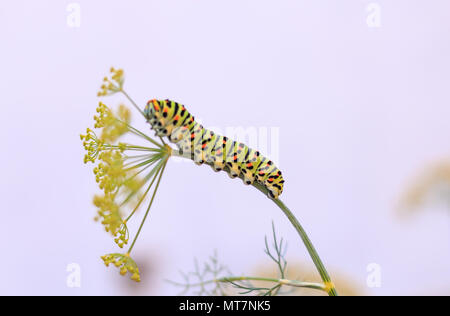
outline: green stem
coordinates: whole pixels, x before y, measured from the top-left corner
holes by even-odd
[[[140,233],[148,215],[153,202],[157,191],[168,160],[169,156],[167,156],[161,170],[157,172],[159,173],[159,175],[157,183],[155,188],[150,202],[143,219],[138,230],[134,239],[127,253],[130,254],[133,248]]]
[[[129,95],[121,88],[120,90],[124,95],[132,104],[140,113],[141,115],[145,117],[145,116],[144,112],[143,112]],[[146,137],[147,139],[160,147],[162,147],[166,146],[166,144],[162,137],[159,137],[163,145],[164,146],[162,146],[155,141],[150,138],[143,133],[133,128],[127,124],[131,128],[142,136]]]
[[[326,269],[315,248],[301,224],[287,206],[279,199],[271,199],[283,212],[287,217],[291,223],[294,227],[301,238],[320,275],[323,282],[328,289],[328,294],[331,296],[338,296],[337,292]],[[252,185],[267,196],[267,189],[262,185],[258,183],[255,183]]]
[[[132,104],[139,112],[141,115],[145,117],[145,114],[144,113],[139,107],[131,98],[123,89],[124,88],[120,88],[120,91]]]
[[[306,232],[301,225],[297,219],[289,209],[280,199],[274,200],[274,202],[283,212],[288,218],[291,223],[297,231],[300,236],[310,255],[322,279],[328,290],[328,294],[331,296],[336,296],[338,295],[334,285],[332,282],[330,277],[314,246],[313,245]]]
[[[152,157],[144,161],[140,160],[132,162],[131,161],[131,166],[127,165],[124,165],[124,167],[128,167],[124,170],[126,171],[130,171],[134,169],[139,168],[143,166],[145,166],[151,163],[160,159],[161,159],[162,155],[161,154],[157,154]],[[135,163],[135,165],[132,164]]]
[[[150,172],[146,177],[147,178],[149,178],[145,181],[148,181],[148,179],[153,176],[153,178],[147,189],[144,193],[142,197],[140,199],[138,203],[130,214],[126,219],[125,222],[128,222],[140,206],[144,200],[154,183],[162,166],[161,163],[162,163],[162,159]]]
[[[129,145],[125,143],[123,143],[123,146],[117,145],[104,144],[103,147],[105,149],[122,149],[132,151],[141,151],[158,152],[163,153],[164,151],[164,149],[163,148],[159,149],[155,148],[141,146]]]
[[[160,144],[154,140],[153,139],[137,129],[133,127],[129,124],[119,119],[117,119],[120,123],[124,124],[132,133],[145,139],[149,141],[160,148],[164,148],[164,146]],[[134,101],[133,104],[135,104]],[[131,100],[130,98],[129,100]]]

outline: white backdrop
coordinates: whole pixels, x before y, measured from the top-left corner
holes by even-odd
[[[2,111],[0,129],[3,136],[1,163],[1,213],[3,222],[0,249],[0,294],[176,294],[179,290],[163,281],[178,278],[177,270],[192,270],[194,257],[204,261],[216,248],[222,260],[236,273],[252,273],[256,266],[269,262],[263,252],[263,236],[270,233],[272,218],[289,245],[288,259],[312,264],[302,244],[282,213],[256,190],[228,177],[188,162],[169,164],[150,217],[134,250],[139,263],[144,262],[143,281],[138,288],[112,268],[106,269],[98,256],[115,250],[111,239],[93,219],[95,212],[90,199],[97,189],[90,169],[82,164],[83,151],[78,137],[91,123],[98,100],[95,94],[110,66],[122,67],[126,74],[126,89],[142,106],[149,98],[170,98],[183,103],[207,126],[230,127],[280,128],[278,162],[287,182],[282,198],[305,226],[329,270],[346,276],[366,294],[449,294],[450,234],[448,212],[433,209],[401,220],[395,210],[400,195],[420,168],[450,154],[450,112],[448,88],[450,83],[449,1],[373,1],[313,1],[79,1],[68,7],[70,1],[7,1],[0,4],[1,71],[0,82]],[[366,287],[367,267],[372,262],[383,268],[381,288]],[[66,287],[67,264],[76,263],[81,267],[81,288]],[[147,131],[145,123],[135,112],[133,124]],[[103,100],[112,107],[124,98],[114,97]]]

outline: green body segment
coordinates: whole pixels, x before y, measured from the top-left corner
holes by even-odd
[[[252,184],[255,180],[267,188],[269,197],[276,199],[283,192],[284,180],[281,172],[269,159],[262,157],[258,151],[250,148],[244,144],[232,140],[224,136],[218,135],[200,125],[182,104],[169,100],[157,100],[153,99],[148,102],[144,112],[148,122],[155,131],[157,136],[166,137],[179,148],[182,153],[187,154],[197,164],[210,163],[215,171],[226,170],[230,177],[234,178],[242,175],[245,184]]]

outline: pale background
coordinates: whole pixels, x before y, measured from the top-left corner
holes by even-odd
[[[150,218],[134,251],[139,262],[146,262],[140,289],[129,285],[131,281],[118,275],[117,269],[103,267],[99,256],[116,250],[111,238],[92,220],[95,212],[90,199],[97,189],[90,169],[83,164],[79,135],[91,122],[98,100],[95,96],[102,79],[111,65],[125,69],[127,90],[142,106],[150,98],[170,98],[182,102],[208,126],[280,127],[279,164],[287,180],[283,199],[305,226],[330,272],[345,276],[365,294],[450,294],[450,228],[448,211],[441,205],[404,217],[398,216],[398,200],[416,174],[426,165],[450,156],[450,82],[449,1],[376,1],[381,9],[380,27],[367,22],[369,1],[165,1],[77,1],[81,9],[81,27],[71,27],[67,23],[69,1],[4,1],[0,3],[1,73],[1,191],[0,294],[57,294],[61,295],[98,294],[175,294],[180,292],[163,279],[179,279],[177,270],[192,271],[194,258],[204,261],[215,249],[234,272],[251,274],[260,264],[270,264],[263,252],[263,239],[273,219],[282,235],[289,241],[288,260],[311,263],[303,245],[280,211],[257,191],[210,169],[187,163],[169,164]],[[366,287],[366,266],[376,262],[382,269],[381,288]],[[66,265],[77,262],[81,268],[81,288],[66,287]],[[103,100],[112,107],[124,98],[115,97]],[[134,124],[146,130],[144,122],[136,114]]]

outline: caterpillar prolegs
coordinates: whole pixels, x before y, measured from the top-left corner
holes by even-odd
[[[235,178],[242,174],[244,183],[249,185],[256,181],[264,186],[268,191],[268,196],[276,200],[283,190],[284,181],[281,171],[276,167],[272,161],[262,155],[256,150],[248,148],[245,144],[234,141],[224,136],[218,135],[200,125],[182,104],[169,100],[158,100],[154,99],[147,102],[144,112],[148,122],[155,131],[157,136],[164,137],[168,137],[169,141],[175,144],[184,153],[191,153],[190,158],[197,164],[210,163],[215,171],[226,170],[231,178]]]

